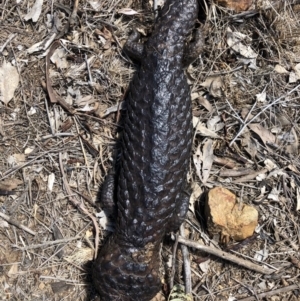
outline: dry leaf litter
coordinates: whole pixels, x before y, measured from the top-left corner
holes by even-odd
[[[79,1],[8,0],[0,2],[0,139],[0,300],[98,300],[89,275],[98,237],[101,244],[113,228],[113,224],[96,202],[99,188],[116,157],[121,126],[119,122],[126,107],[123,102],[128,85],[136,67],[121,50],[133,27],[145,34],[150,33],[153,19],[152,1],[117,1],[97,0]],[[247,1],[235,8],[234,1],[202,2],[201,22],[205,32],[205,47],[202,54],[187,70],[193,101],[194,144],[188,180],[191,194],[189,214],[184,229],[180,234],[179,242],[191,241],[188,256],[190,260],[192,294],[193,300],[300,300],[299,275],[300,262],[299,245],[300,176],[299,153],[300,41],[300,1],[279,1]],[[258,210],[258,223],[253,235],[240,242],[227,237],[225,246],[214,236],[209,235],[204,215],[204,194],[214,187],[223,187],[236,195],[239,202]],[[162,248],[164,286],[156,300],[167,300],[171,291],[170,300],[190,300],[191,296],[184,296],[180,285],[184,285],[181,249],[177,251],[176,262],[172,262],[173,242],[168,236]],[[175,269],[173,291],[168,285],[174,265]],[[72,17],[73,4],[77,6],[77,14]],[[100,229],[97,236],[96,224]]]

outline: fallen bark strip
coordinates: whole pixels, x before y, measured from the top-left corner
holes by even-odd
[[[224,169],[220,171],[219,176],[222,177],[237,177],[246,175],[251,174],[255,172],[253,169],[249,168],[242,168],[240,169]]]
[[[238,257],[234,255],[215,248],[203,245],[194,241],[186,239],[179,235],[178,242],[197,249],[202,251],[232,262],[239,265],[251,270],[264,274],[268,275],[274,273],[276,270],[268,268],[267,267],[262,265],[263,263],[259,265]]]
[[[266,168],[264,168],[260,170],[247,175],[233,181],[231,182],[234,183],[238,183],[247,182],[254,179],[260,174],[264,174],[268,172],[268,169]]]
[[[7,221],[9,223],[31,234],[32,235],[36,235],[36,232],[25,226],[14,219],[13,219],[9,216],[5,214],[0,212],[0,217]]]
[[[242,299],[238,299],[238,301],[253,301],[257,300],[257,298],[261,299],[262,298],[277,295],[275,294],[285,293],[293,290],[300,289],[300,285],[298,284],[294,284],[292,285],[291,285],[274,290],[258,294],[255,296],[247,297]]]

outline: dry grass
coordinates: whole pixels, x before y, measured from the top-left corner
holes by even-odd
[[[73,1],[62,0],[44,1],[42,12],[36,23],[23,19],[35,1],[25,0],[16,6],[15,1],[4,0],[0,4],[0,37],[1,63],[9,62],[16,66],[20,76],[19,84],[12,100],[6,105],[0,104],[0,192],[7,195],[0,196],[0,300],[92,300],[95,296],[90,276],[91,261],[94,255],[95,235],[93,223],[89,215],[94,217],[97,211],[96,201],[99,186],[103,181],[112,163],[119,131],[118,104],[122,101],[135,67],[122,52],[122,47],[132,27],[138,26],[142,30],[150,31],[152,17],[149,10],[138,1],[80,1],[74,27],[64,35],[56,65],[51,64],[49,73],[56,94],[70,104],[75,113],[71,115],[58,104],[50,104],[45,88],[45,50],[28,54],[27,49],[49,37],[53,31],[50,21],[54,12],[59,31],[67,22]],[[205,171],[200,163],[195,167],[192,157],[189,178],[194,193],[199,194],[212,187],[221,185],[236,193],[243,202],[255,206],[259,213],[259,225],[256,236],[237,246],[229,246],[230,252],[247,260],[256,262],[255,257],[258,251],[262,254],[264,264],[277,271],[270,275],[264,275],[190,248],[193,295],[196,300],[300,300],[300,290],[293,285],[299,282],[300,257],[299,252],[299,210],[300,205],[299,126],[300,38],[300,6],[290,1],[274,1],[272,8],[267,9],[262,1],[260,10],[235,15],[212,4],[205,12],[206,45],[202,55],[188,70],[193,98],[194,122],[200,121],[211,131],[203,136],[203,127],[195,127],[194,152],[203,148],[208,139],[213,139],[214,158],[211,168]],[[196,219],[191,211],[186,226],[188,238],[209,245],[218,246],[218,242],[209,238],[203,222]],[[172,243],[166,242],[163,249],[164,263],[170,259]],[[179,252],[175,283],[183,283],[181,272],[181,256]],[[140,15],[122,15],[117,11],[126,7],[138,10]],[[236,169],[250,171],[238,178],[230,173]],[[108,233],[100,229],[100,243]],[[270,296],[258,295],[271,290]],[[97,9],[89,4],[100,4]],[[228,41],[231,34],[233,45]],[[241,51],[246,51],[242,60]],[[159,300],[165,300],[161,293]]]

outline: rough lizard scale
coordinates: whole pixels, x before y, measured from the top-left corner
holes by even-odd
[[[122,140],[122,152],[120,162],[120,169],[117,181],[117,202],[118,212],[116,229],[100,252],[93,269],[93,279],[102,301],[115,300],[128,300],[148,301],[162,288],[159,272],[160,245],[165,233],[177,229],[185,217],[188,207],[189,196],[184,192],[192,144],[192,120],[190,91],[184,73],[183,68],[200,53],[199,41],[187,46],[186,41],[195,24],[198,12],[197,0],[167,0],[159,14],[151,36],[144,45],[138,43],[139,36],[136,32],[131,36],[125,46],[125,50],[142,64],[130,84]]]

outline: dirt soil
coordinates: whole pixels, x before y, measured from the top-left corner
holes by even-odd
[[[99,242],[99,248],[114,225],[107,219],[97,201],[98,192],[118,151],[117,140],[121,133],[120,119],[125,108],[123,101],[130,79],[138,67],[121,50],[133,27],[145,35],[150,34],[154,18],[152,1],[98,0],[79,1],[77,11],[72,15],[75,0],[2,0],[0,4],[0,281],[0,300],[98,300],[97,295],[91,281],[91,264]],[[192,295],[195,300],[300,300],[299,272],[300,214],[299,113],[300,107],[300,6],[296,1],[257,1],[247,11],[237,12],[218,6],[210,1],[202,1],[198,27],[202,27],[205,37],[205,46],[201,55],[186,71],[191,89],[193,104],[194,137],[188,179],[191,194],[189,214],[181,234],[198,245],[189,248]],[[239,202],[255,207],[258,212],[258,224],[252,236],[237,243],[229,236],[224,246],[219,234],[209,235],[203,213],[203,196],[210,189],[219,186],[227,188],[237,196]],[[155,300],[168,300],[171,282],[184,285],[188,278],[183,275],[182,265],[184,258],[179,244],[176,260],[172,261],[174,241],[168,235],[162,247],[162,290]],[[197,249],[199,244],[220,251],[216,253]],[[169,300],[189,300],[182,292],[177,299],[174,293]],[[249,263],[248,267],[241,265],[242,259]],[[171,272],[171,266],[175,267],[175,276]],[[230,261],[228,253],[237,261]],[[262,272],[252,267],[259,265]]]

